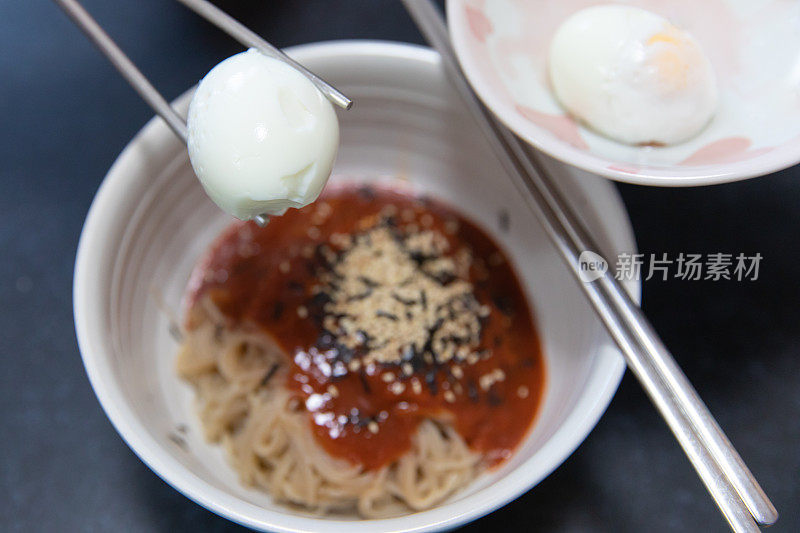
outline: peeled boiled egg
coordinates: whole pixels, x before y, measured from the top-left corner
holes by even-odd
[[[240,219],[246,220],[261,215],[281,215],[290,207],[298,208],[313,202],[319,195],[331,173],[338,147],[339,137],[338,121],[332,106],[320,91],[302,74],[287,64],[252,49],[228,58],[213,68],[201,81],[190,104],[187,122],[188,130],[188,152],[193,169],[210,198],[225,211]]]
[[[630,144],[673,144],[687,140],[702,130],[714,114],[717,104],[716,78],[711,63],[693,37],[670,23],[667,19],[643,9],[620,5],[602,5],[584,9],[574,14],[559,27],[552,41],[549,59],[550,79],[556,96],[569,113],[595,130],[613,139]]]

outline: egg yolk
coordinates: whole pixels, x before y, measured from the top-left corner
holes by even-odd
[[[688,84],[688,75],[690,63],[699,59],[694,57],[693,50],[683,33],[672,25],[651,36],[646,43],[649,46],[662,44],[659,49],[654,51],[653,60],[656,70],[662,83],[671,90],[680,90],[686,88]]]

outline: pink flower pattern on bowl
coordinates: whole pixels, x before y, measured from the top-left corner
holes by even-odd
[[[608,139],[582,126],[564,113],[550,91],[546,67],[550,39],[562,21],[577,10],[603,2],[589,0],[447,0],[447,14],[453,43],[465,73],[480,97],[502,121],[525,140],[553,157],[588,171],[621,181],[654,185],[680,186],[718,183],[759,176],[800,162],[800,66],[800,3],[771,0],[756,5],[728,0],[710,0],[700,3],[690,0],[638,0],[626,2],[659,13],[693,34],[700,41],[717,71],[721,103],[713,120],[697,137],[679,145],[661,147],[624,145]]]

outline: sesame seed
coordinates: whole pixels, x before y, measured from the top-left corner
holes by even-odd
[[[279,264],[279,270],[280,272],[285,274],[289,272],[290,270],[290,264],[288,261],[284,261]]]
[[[334,398],[338,397],[339,393],[338,388],[334,385],[329,385],[327,389],[328,394],[332,397]]]
[[[421,216],[420,221],[421,225],[424,227],[428,228],[432,226],[434,221],[433,217],[430,214],[426,213],[425,214]]]
[[[349,362],[348,367],[348,368],[351,372],[355,372],[359,370],[361,366],[361,362],[357,359],[354,359]]]
[[[407,208],[402,211],[401,216],[404,222],[409,222],[415,219],[415,213],[413,209]]]
[[[456,398],[454,393],[452,391],[448,390],[444,392],[444,397],[447,402],[451,403],[455,402]]]
[[[304,319],[308,317],[308,311],[306,307],[301,305],[302,306],[298,306],[297,310],[297,314],[299,318]]]
[[[315,239],[315,240],[320,238],[321,234],[321,232],[318,227],[314,226],[310,226],[307,231],[308,238]]]
[[[420,394],[422,391],[422,386],[419,380],[415,377],[416,378],[412,378],[411,383],[412,391],[416,394]]]
[[[464,376],[463,371],[461,367],[456,365],[451,368],[451,373],[455,378],[460,379]]]
[[[391,384],[389,388],[392,393],[396,395],[398,395],[405,391],[405,386],[402,382],[396,381]]]
[[[342,233],[333,233],[330,237],[330,242],[335,246],[341,248],[345,248],[349,247],[351,243],[351,239],[349,235]]]
[[[381,214],[387,217],[390,217],[396,215],[398,211],[397,207],[393,204],[388,204],[381,210]]]
[[[505,373],[501,369],[497,368],[491,372],[483,375],[479,379],[479,384],[482,390],[486,391],[490,388],[497,382],[504,381],[505,377]]]
[[[315,225],[319,225],[323,224],[326,220],[328,216],[323,216],[318,213],[315,213],[311,218],[311,223]]]
[[[378,424],[374,421],[370,421],[368,425],[367,426],[369,431],[374,434],[378,434],[379,428]]]
[[[445,222],[445,224],[444,228],[446,233],[450,234],[454,234],[458,231],[459,227],[459,225],[458,221],[453,219],[450,219]]]
[[[419,228],[417,224],[412,224],[407,225],[406,229],[408,234],[415,234],[419,232]]]
[[[307,245],[302,248],[301,253],[301,254],[304,258],[309,259],[313,257],[314,253],[314,247],[310,245]]]
[[[321,272],[319,282],[328,286],[321,290],[327,297],[323,302],[323,325],[335,340],[352,349],[367,348],[361,359],[362,366],[375,362],[397,365],[388,373],[382,367],[375,370],[386,383],[413,375],[418,359],[431,364],[465,358],[478,347],[481,335],[480,306],[467,275],[473,257],[468,253],[460,253],[462,269],[458,271],[455,254],[447,255],[449,243],[444,234],[432,229],[409,235],[399,234],[396,228],[380,225],[363,233],[331,235],[329,243],[319,246],[319,254],[328,258],[330,272],[327,277]],[[405,216],[413,219],[406,224],[409,229],[418,230],[414,218],[425,214],[407,208]],[[370,215],[362,218],[372,224],[379,224],[380,218]],[[340,242],[335,254],[330,247]],[[414,360],[407,356],[409,346],[414,347],[410,353]],[[477,363],[479,354],[472,356]],[[429,343],[430,349],[422,350]]]
[[[319,215],[320,217],[327,218],[332,212],[332,208],[327,202],[321,201],[316,203],[316,210],[315,214]]]
[[[529,388],[523,385],[517,389],[517,396],[522,399],[527,398],[529,394]]]

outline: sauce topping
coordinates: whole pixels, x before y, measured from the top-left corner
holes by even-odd
[[[317,203],[272,219],[265,229],[250,223],[235,223],[220,236],[193,273],[189,288],[189,304],[208,295],[233,327],[254,327],[271,336],[292,360],[287,385],[308,412],[315,437],[328,453],[374,470],[405,454],[420,421],[430,417],[451,423],[470,446],[493,466],[508,457],[524,437],[536,414],[544,386],[544,364],[532,315],[515,272],[502,251],[487,234],[443,204],[384,186],[328,188]]]

